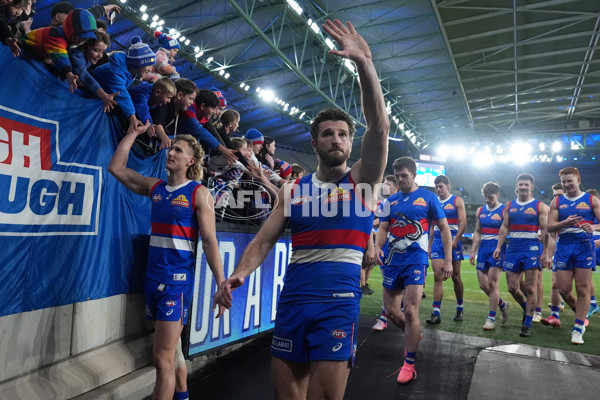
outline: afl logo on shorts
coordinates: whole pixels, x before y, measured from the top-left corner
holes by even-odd
[[[170,300],[165,303],[165,304],[170,307],[174,306],[178,303],[176,301]]]
[[[420,275],[421,273],[421,271],[417,269],[416,268],[413,272],[414,275]]]
[[[162,196],[160,194],[156,194],[152,196],[152,201],[157,202],[161,201],[162,200]]]
[[[336,329],[331,331],[331,335],[336,338],[344,338],[347,336],[346,332],[340,329]]]

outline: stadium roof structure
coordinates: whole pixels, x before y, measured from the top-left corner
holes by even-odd
[[[231,106],[242,114],[242,130],[254,127],[292,149],[311,152],[308,122],[322,108],[336,106],[348,111],[357,121],[359,140],[365,128],[360,106],[359,85],[353,66],[328,53],[331,42],[319,26],[327,19],[349,20],[370,44],[392,120],[390,160],[400,155],[430,152],[439,143],[493,143],[515,137],[530,140],[560,138],[568,145],[574,142],[582,149],[597,147],[600,139],[600,62],[595,51],[600,33],[600,2],[587,0],[377,0],[168,0],[118,0],[123,12],[109,29],[113,41],[112,50],[126,50],[132,36],[139,35],[155,49],[159,46],[151,35],[159,25],[166,34],[177,36],[182,45],[176,64],[181,75],[196,81],[200,87],[219,87]],[[53,1],[37,0],[38,18],[49,12]],[[103,1],[71,1],[78,7],[90,7]]]

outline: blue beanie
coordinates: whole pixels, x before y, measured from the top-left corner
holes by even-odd
[[[131,39],[131,45],[128,50],[126,59],[128,67],[135,68],[141,68],[145,66],[149,66],[155,64],[155,55],[148,45],[142,42],[140,36],[133,36]]]
[[[245,138],[249,140],[254,144],[260,144],[264,143],[264,138],[263,134],[259,131],[253,128],[250,128],[245,135]]]
[[[158,41],[161,47],[168,50],[173,49],[180,49],[180,47],[179,43],[176,39],[169,37],[165,34],[159,31],[155,31],[153,35]]]

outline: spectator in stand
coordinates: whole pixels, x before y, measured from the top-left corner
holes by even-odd
[[[198,90],[194,82],[188,79],[182,78],[175,82],[176,93],[171,102],[161,106],[150,109],[150,114],[154,124],[162,127],[168,137],[173,138],[175,135],[183,133],[177,129],[180,116],[183,112],[193,105]]]
[[[149,121],[150,125],[145,134],[138,136],[137,142],[143,144],[144,150],[150,155],[156,153],[156,136],[160,140],[161,144],[158,150],[170,147],[171,141],[160,124],[155,124],[152,118],[150,110],[154,108],[168,104],[177,93],[177,89],[173,81],[166,77],[161,77],[153,84],[143,81],[138,85],[130,89],[128,89],[138,118],[142,121]]]
[[[92,65],[94,65],[101,59],[110,43],[109,37],[106,33],[96,32],[97,40],[90,39],[78,47],[73,48],[68,51],[69,59],[74,72],[79,78],[78,84],[83,86],[95,94],[102,100],[105,113],[113,109],[117,102],[113,99],[118,93],[107,94],[100,86],[87,70]]]
[[[99,67],[92,72],[93,76],[107,93],[119,93],[116,97],[118,108],[117,115],[124,130],[126,123],[124,119],[128,120],[127,133],[134,132],[137,127],[144,124],[137,119],[134,106],[128,90],[127,90],[136,77],[143,78],[150,70],[155,61],[155,55],[146,43],[142,43],[140,36],[134,36],[131,40],[131,44],[127,53],[119,52],[113,52],[110,56],[110,62]]]
[[[237,111],[230,109],[224,111],[221,115],[220,120],[220,125],[217,129],[218,134],[226,145],[226,147],[232,147],[227,144],[230,143],[230,137],[233,132],[237,132],[239,127],[240,115]]]
[[[176,81],[180,76],[173,64],[175,60],[174,58],[180,48],[180,45],[176,39],[169,37],[165,34],[159,31],[154,32],[154,36],[158,41],[160,45],[159,49],[156,52],[156,62],[151,72],[145,76],[144,80],[152,83],[164,76]]]
[[[18,57],[21,51],[15,36],[15,32],[9,24],[9,22],[16,20],[22,14],[24,10],[30,2],[30,0],[17,0],[7,1],[3,0],[0,4],[0,39],[2,43],[10,48],[14,57]]]
[[[96,29],[96,22],[92,15],[86,10],[82,9],[77,9],[70,12],[60,27],[47,27],[34,30],[20,38],[21,43],[29,48],[39,57],[47,63],[51,63],[56,69],[61,78],[67,80],[72,93],[77,87],[77,80],[79,77],[72,72],[72,66],[69,60],[67,51],[69,47],[81,45],[86,41],[90,39],[97,40],[95,33]]]
[[[290,167],[292,167],[291,180],[294,180],[302,178],[304,175],[305,170],[299,165],[295,163]]]
[[[292,172],[292,165],[287,162],[282,160],[276,159],[275,162],[276,169],[275,169],[281,177],[283,179],[289,180],[291,176]]]
[[[64,21],[69,13],[75,9],[75,8],[71,3],[67,2],[57,2],[53,7],[51,11],[51,25],[56,27],[60,26]],[[113,11],[119,14],[121,10],[119,6],[114,4],[110,4],[102,6],[104,5],[95,6],[86,10],[91,13],[95,19],[105,16],[108,20],[110,17],[110,15]]]
[[[218,133],[214,135],[203,126],[216,111],[219,104],[218,98],[211,90],[205,89],[198,90],[194,104],[183,113],[179,121],[179,128],[182,133],[190,134],[196,138],[207,152],[214,150],[224,155],[229,165],[234,163],[237,159],[232,150],[227,148],[222,142],[217,139]]]
[[[257,159],[263,164],[268,166],[270,169],[275,170],[274,155],[276,149],[275,145],[275,141],[272,137],[264,136],[264,141],[260,149],[256,155]]]
[[[12,19],[10,23],[11,29],[17,38],[21,36],[25,35],[30,32],[31,25],[33,21],[33,17],[36,13],[35,6],[35,0],[25,0],[21,15],[16,18]]]
[[[257,153],[262,149],[264,141],[264,137],[261,132],[253,128],[250,128],[244,137],[252,142],[253,157],[252,161],[257,165],[261,166],[265,171],[265,173],[269,180],[271,182],[279,187],[288,180],[283,179],[268,166],[260,162],[257,157],[258,157]]]

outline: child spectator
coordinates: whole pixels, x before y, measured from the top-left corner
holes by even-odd
[[[294,181],[303,177],[304,175],[305,170],[299,165],[294,163],[294,164],[291,165],[292,169],[290,180]]]
[[[144,135],[138,136],[138,140],[147,146],[147,150],[151,150],[152,155],[156,152],[156,142],[152,143],[152,139],[158,136],[161,142],[160,150],[170,147],[171,142],[162,126],[153,122],[150,110],[154,108],[168,104],[177,93],[177,89],[173,81],[166,77],[162,77],[152,84],[144,81],[129,90],[130,95],[137,115],[140,120],[144,122],[150,122],[150,126]]]
[[[71,3],[62,1],[64,2],[59,2],[54,5],[51,11],[51,22],[50,22],[52,26],[60,26],[69,13],[75,9],[75,8]],[[97,19],[104,16],[108,19],[110,15],[113,11],[119,14],[121,10],[119,6],[114,4],[109,4],[103,6],[101,5],[92,7],[86,10],[92,14],[95,19]]]
[[[194,104],[183,113],[180,122],[181,133],[185,133],[193,135],[200,143],[208,154],[212,150],[217,151],[225,156],[229,164],[233,164],[237,159],[232,150],[225,147],[221,141],[202,126],[201,121],[207,121],[216,111],[219,101],[217,96],[211,91],[207,89],[199,89]]]
[[[172,138],[177,134],[182,132],[178,131],[178,124],[180,115],[193,104],[198,90],[194,82],[188,79],[182,78],[175,82],[176,93],[171,102],[165,105],[149,109],[154,125],[161,125],[168,137]]]
[[[31,0],[0,0],[0,41],[5,45],[9,47],[14,57],[19,57],[21,49],[18,44],[18,41],[15,36],[16,29],[10,26],[9,23],[15,21],[20,17],[27,7],[31,7]]]
[[[95,94],[103,101],[105,113],[111,110],[117,104],[114,98],[117,93],[109,94],[106,93],[88,71],[89,66],[96,64],[103,56],[107,48],[110,44],[110,40],[107,34],[102,32],[96,32],[97,40],[91,39],[80,46],[69,50],[69,58],[74,72],[79,78],[79,82],[90,91]]]
[[[263,145],[264,141],[264,137],[261,132],[256,129],[252,128],[246,132],[245,138],[249,140],[252,144],[252,162],[262,168],[269,181],[278,186],[280,186],[288,181],[283,179],[268,166],[260,162],[257,158],[257,152],[259,152]]]
[[[29,48],[47,63],[51,63],[57,70],[61,79],[67,79],[71,93],[77,88],[77,82],[78,77],[72,71],[72,66],[69,59],[67,49],[72,46],[76,46],[80,45],[89,39],[97,39],[95,34],[96,28],[96,22],[92,15],[86,10],[82,9],[75,9],[68,14],[61,26],[55,27],[46,27],[30,31],[27,35],[20,38],[21,43]]]
[[[155,55],[146,43],[142,43],[140,36],[134,36],[131,40],[131,45],[128,50],[127,54],[120,52],[114,52],[109,56],[110,61],[92,71],[92,75],[107,93],[117,93],[116,99],[120,109],[121,116],[127,119],[129,123],[127,133],[133,132],[139,126],[144,125],[136,117],[134,105],[127,89],[136,77],[143,78],[150,70],[155,61]],[[126,123],[120,117],[123,127]]]
[[[155,31],[154,36],[159,42],[160,46],[156,53],[156,63],[153,67],[153,71],[146,76],[145,80],[149,82],[154,82],[162,76],[166,76],[173,80],[179,79],[180,77],[173,65],[175,56],[179,50],[180,46],[177,40],[169,37],[165,34],[159,31]]]
[[[275,170],[281,177],[283,179],[289,180],[291,176],[292,172],[292,168],[290,164],[289,163],[279,159],[275,159]]]

